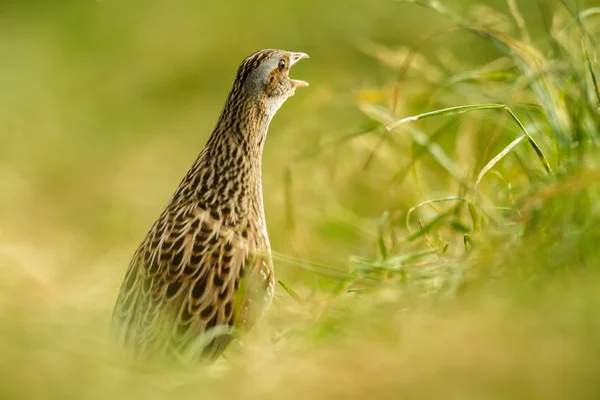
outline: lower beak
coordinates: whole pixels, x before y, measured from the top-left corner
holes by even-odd
[[[309,83],[305,81],[301,80],[292,79],[290,80],[294,83],[295,87],[308,87],[309,85]]]
[[[300,52],[290,52],[290,67],[294,66],[298,61],[302,59],[309,58],[308,54]],[[294,83],[295,87],[308,87],[309,85],[306,81],[291,79],[290,80]]]

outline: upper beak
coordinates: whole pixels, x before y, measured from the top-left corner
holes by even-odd
[[[302,59],[309,58],[308,54],[300,52],[291,52],[290,55],[290,66],[291,66],[295,65],[298,61]]]
[[[298,61],[302,59],[309,58],[308,54],[300,52],[290,52],[290,67],[295,65]],[[308,87],[309,85],[306,81],[291,79],[294,83],[296,87]]]

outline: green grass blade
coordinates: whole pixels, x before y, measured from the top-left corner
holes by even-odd
[[[380,252],[381,258],[385,261],[388,257],[388,252],[387,247],[385,241],[385,229],[389,221],[389,214],[386,210],[380,219],[378,226],[378,244]]]
[[[546,34],[545,35],[549,45],[551,46],[552,52],[556,55],[560,54],[560,47],[553,35],[552,26],[553,25],[552,21],[553,17],[552,18],[553,13],[549,1],[543,0],[538,0],[537,2],[538,8],[543,26]]]
[[[600,94],[597,81],[596,74],[595,74],[592,62],[590,58],[588,50],[584,40],[582,40],[582,46],[584,54],[586,61],[586,65],[592,81],[592,85],[596,98],[596,106],[600,108]]]
[[[446,108],[429,112],[424,113],[409,117],[404,118],[398,121],[392,123],[386,126],[387,131],[391,131],[396,128],[400,125],[411,122],[419,120],[425,118],[435,116],[443,116],[460,114],[472,111],[492,109],[497,109],[506,108],[505,104],[478,104],[476,105],[468,105]]]
[[[235,327],[227,325],[218,325],[209,329],[201,335],[196,338],[189,346],[182,355],[179,356],[179,360],[184,363],[195,364],[201,357],[201,355],[205,348],[217,337],[226,335],[228,336],[239,337],[239,332]]]
[[[464,234],[463,241],[465,249],[468,253],[469,248],[468,247],[469,244],[472,248],[474,244],[472,239],[470,235],[466,234]]]
[[[517,116],[513,112],[508,106],[506,109],[517,124],[521,130],[527,138],[530,144],[533,148],[544,167],[546,171],[549,175],[553,175],[552,169],[546,157],[538,145],[529,133],[523,124]]]
[[[415,142],[425,148],[435,161],[453,177],[459,182],[464,185],[468,185],[458,165],[448,156],[443,148],[438,144],[430,140],[429,136],[424,133],[420,130],[413,127],[408,127],[407,131]]]
[[[436,226],[441,223],[445,219],[453,215],[455,210],[452,208],[438,215],[426,224],[422,226],[421,230],[416,231],[408,236],[405,240],[409,242],[413,241],[419,237],[423,236]]]
[[[298,302],[298,303],[303,304],[303,301],[299,295],[290,287],[282,281],[280,280],[278,280],[278,282],[283,289],[293,298]]]
[[[408,262],[415,261],[427,256],[436,254],[439,252],[434,249],[425,249],[403,254],[398,256],[392,257],[386,260],[372,260],[360,257],[356,257],[353,259],[356,269],[364,273],[376,270],[397,271],[405,267]]]
[[[526,42],[530,42],[530,38],[525,21],[517,6],[516,0],[507,0],[508,5],[510,13],[515,21],[516,24],[521,34],[522,40]]]
[[[451,107],[424,113],[402,119],[386,126],[386,129],[390,131],[403,124],[413,122],[424,118],[436,116],[444,116],[460,114],[473,111],[496,109],[504,109],[508,111],[513,119],[527,138],[543,165],[548,174],[552,175],[553,173],[549,163],[546,157],[539,146],[531,136],[525,127],[522,123],[509,107],[503,104],[478,104],[474,105],[468,105]]]
[[[466,181],[458,166],[453,161],[447,157],[445,153],[436,142],[440,136],[447,132],[456,124],[456,120],[449,119],[447,123],[441,126],[429,136],[416,129],[412,133],[413,141],[418,147],[413,150],[411,159],[394,174],[393,181],[393,185],[399,185],[405,178],[423,154],[434,153],[439,164],[451,174],[462,186],[469,187],[470,183]],[[416,141],[422,139],[424,141]]]
[[[579,21],[583,22],[586,19],[595,16],[600,15],[600,7],[594,7],[583,10],[577,15],[579,16],[574,16],[563,26],[559,32],[559,35],[564,33],[565,31],[569,29],[575,24],[579,23]]]
[[[436,143],[431,141],[427,135],[421,131],[413,127],[409,127],[407,130],[413,140],[420,145],[423,146],[436,162],[452,176],[462,184],[467,184],[459,167],[446,153],[441,146]],[[396,118],[386,110],[369,103],[359,103],[359,109],[367,116],[385,125],[391,124]]]
[[[585,27],[581,18],[582,12],[578,3],[574,9],[568,2],[564,0],[560,0],[561,4],[563,4],[564,8],[570,13],[573,19],[577,24],[582,36],[588,38],[595,47],[595,37],[589,33]]]
[[[477,211],[475,208],[474,204],[470,202],[467,203],[467,204],[472,223],[472,228],[473,230],[477,230],[479,225],[478,222],[478,216]]]
[[[465,202],[468,206],[469,202],[465,199],[458,196],[450,196],[447,197],[432,199],[424,201],[410,208],[407,212],[405,221],[407,230],[410,232],[411,231],[410,226],[410,218],[413,212],[422,207],[429,204],[452,201],[460,201]]]
[[[488,171],[492,169],[495,165],[526,137],[526,135],[522,135],[516,139],[512,142],[506,147],[490,161],[486,164],[479,174],[476,181],[474,189],[475,195],[477,194],[477,189],[482,179]]]

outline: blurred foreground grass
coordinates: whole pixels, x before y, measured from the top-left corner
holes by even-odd
[[[570,1],[412,2],[258,1],[227,6],[180,0],[172,2],[0,2],[0,88],[0,398],[400,398],[598,398],[600,362],[600,231],[597,61],[599,8],[578,8]],[[173,366],[127,368],[108,350],[107,327],[116,293],[132,252],[203,145],[215,121],[240,59],[262,46],[309,52],[312,58],[292,73],[313,85],[287,102],[272,124],[264,162],[265,202],[278,276],[291,291],[279,290],[267,320],[214,366],[185,369]],[[450,108],[422,118],[390,127],[402,118]]]

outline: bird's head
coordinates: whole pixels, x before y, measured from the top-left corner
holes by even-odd
[[[240,85],[240,89],[248,96],[252,99],[263,103],[270,114],[274,114],[284,101],[295,93],[295,89],[299,87],[307,87],[308,83],[301,80],[290,79],[289,74],[290,68],[303,58],[308,58],[308,54],[297,52],[290,52],[282,50],[270,49],[265,49],[254,53],[244,59],[238,70],[236,78],[236,84]]]

